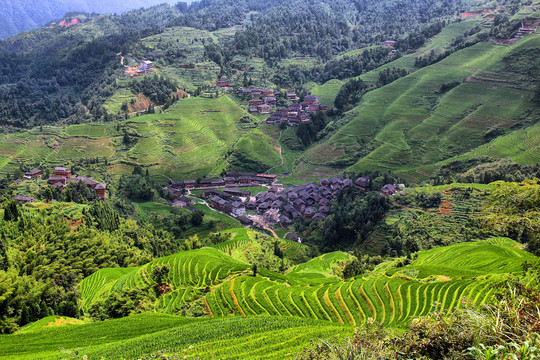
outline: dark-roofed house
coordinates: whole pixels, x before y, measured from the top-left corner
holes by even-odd
[[[284,208],[284,213],[289,214],[287,215],[291,215],[292,213],[296,211],[296,210],[293,206],[289,205],[286,205]]]
[[[222,79],[218,79],[216,83],[217,86],[223,88],[228,87],[230,86],[230,82],[229,79],[224,78]]]
[[[296,93],[294,92],[289,92],[287,93],[287,97],[290,101],[294,101],[298,100],[298,97]]]
[[[271,206],[271,202],[265,202],[258,206],[257,212],[258,211],[261,214],[267,211]]]
[[[66,178],[71,177],[71,170],[67,168],[63,167],[55,167],[55,176],[60,177],[64,177]]]
[[[358,177],[360,178],[356,179],[355,184],[356,187],[362,190],[366,190],[369,188],[370,178],[368,177]]]
[[[99,197],[103,199],[106,198],[106,184],[102,183],[98,183],[95,187],[96,192],[98,196]]]
[[[169,187],[173,189],[183,189],[185,186],[184,181],[172,181]]]
[[[50,184],[54,186],[65,186],[67,181],[66,177],[62,176],[52,176],[48,178],[49,185]]]
[[[282,226],[282,227],[286,227],[292,224],[292,223],[291,219],[284,215],[283,215],[279,217],[279,221]]]
[[[315,212],[315,209],[312,207],[310,206],[305,209],[304,214],[306,218],[311,218]]]
[[[380,193],[387,196],[391,196],[398,192],[397,191],[396,186],[391,184],[387,184],[381,189]]]
[[[17,195],[13,197],[13,200],[15,200],[19,202],[20,203],[32,203],[34,202],[34,198],[32,197],[21,195]]]
[[[253,201],[249,201],[246,206],[247,208],[247,209],[251,210],[255,210],[257,207],[257,203]]]
[[[75,179],[75,180],[78,182],[82,182],[86,184],[88,187],[92,188],[96,188],[96,186],[100,183],[89,177],[79,176]]]
[[[277,99],[274,97],[272,96],[268,96],[270,97],[265,97],[264,100],[265,103],[271,106],[275,106],[277,103]]]
[[[324,214],[328,214],[330,212],[330,208],[326,205],[323,205],[319,207],[319,212]]]
[[[259,99],[251,99],[249,102],[249,107],[257,107],[259,105],[263,104],[263,100]]]
[[[237,218],[241,224],[245,226],[249,226],[253,225],[253,221],[246,216],[241,216]]]
[[[303,212],[305,210],[306,206],[305,202],[304,201],[300,199],[296,199],[293,203],[293,205],[298,211]]]
[[[317,105],[319,104],[319,100],[317,96],[311,95],[306,95],[303,101],[309,105]]]
[[[251,196],[251,192],[243,190],[238,189],[226,188],[222,190],[224,191],[222,192],[239,197],[246,197]]]
[[[295,221],[302,218],[303,217],[302,213],[298,211],[295,209],[296,210],[291,213],[291,216]]]
[[[257,106],[257,109],[260,114],[269,114],[270,112],[271,106],[267,104],[261,104]]]
[[[226,185],[234,185],[236,183],[236,179],[233,177],[225,177],[224,180]]]
[[[232,205],[232,209],[231,214],[235,217],[244,216],[246,213],[245,207],[242,202],[238,201],[236,201],[231,204]]]
[[[195,188],[196,184],[196,181],[194,180],[185,180],[184,183],[185,189],[191,189]]]
[[[312,218],[313,221],[322,221],[326,219],[326,216],[322,213],[318,212],[320,213],[316,213]]]
[[[41,179],[42,175],[42,170],[35,168],[24,174],[24,178],[29,179],[33,179],[37,178]]]
[[[265,97],[270,97],[274,96],[274,90],[270,89],[263,89],[262,91],[262,95],[267,96]]]
[[[320,180],[320,184],[323,186],[327,186],[331,183],[330,182],[327,178],[324,178]]]

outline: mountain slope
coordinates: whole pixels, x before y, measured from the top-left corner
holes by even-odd
[[[128,2],[117,0],[98,0],[94,1],[84,0],[4,0],[0,9],[0,39],[4,39],[22,32],[40,27],[53,20],[61,18],[68,12],[77,11],[103,13],[121,13],[130,10],[165,3],[173,4],[177,1],[169,0],[151,0],[147,1],[139,0],[133,0]]]
[[[428,172],[421,170],[428,166],[468,152],[489,142],[494,131],[500,134],[508,134],[517,129],[532,125],[537,107],[531,100],[536,79],[528,74],[527,64],[538,62],[539,36],[532,35],[524,38],[510,46],[497,44],[493,42],[482,42],[454,53],[442,61],[416,71],[388,85],[365,94],[360,105],[345,115],[348,122],[324,143],[315,146],[306,153],[306,162],[321,166],[331,166],[336,153],[345,151],[346,156],[341,158],[341,163],[348,163],[349,169],[355,171],[378,170],[399,172],[411,182],[431,176],[433,169]],[[309,177],[309,169],[299,164],[297,177]],[[440,90],[443,84],[453,84],[453,88],[444,92]]]

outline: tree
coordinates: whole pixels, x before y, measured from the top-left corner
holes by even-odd
[[[17,201],[13,200],[9,200],[4,203],[4,220],[7,221],[17,221],[19,217],[19,210]]]
[[[252,276],[255,277],[257,276],[257,264],[254,264],[252,268]]]
[[[483,216],[486,224],[505,236],[508,236],[516,240],[527,244],[527,249],[536,255],[540,255],[540,210],[540,192],[539,179],[525,181],[520,183],[514,183],[499,181],[493,183],[496,187],[491,192],[488,197],[489,203],[486,208],[487,215]]]

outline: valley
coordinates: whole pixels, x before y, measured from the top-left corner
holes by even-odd
[[[0,359],[414,359],[540,359],[540,261],[540,125],[540,1],[426,1],[298,0],[260,1],[208,0],[157,5],[117,14],[65,13],[46,26],[0,40]]]

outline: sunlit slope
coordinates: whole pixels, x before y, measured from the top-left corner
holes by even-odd
[[[530,35],[510,47],[488,42],[480,43],[457,52],[438,63],[419,70],[388,85],[368,93],[362,99],[361,104],[347,115],[351,120],[326,142],[315,147],[306,153],[306,160],[315,165],[325,165],[325,161],[333,160],[333,152],[346,151],[344,157],[355,164],[349,170],[359,171],[379,169],[405,172],[404,176],[417,179],[428,175],[415,172],[422,165],[433,164],[470,151],[485,144],[484,134],[490,129],[499,128],[508,130],[519,122],[525,112],[535,107],[529,100],[533,92],[522,75],[505,70],[502,61],[505,57],[526,49],[540,48],[540,37]],[[456,82],[460,84],[444,94],[439,91],[441,85]],[[318,147],[329,159],[318,157],[316,162],[312,160],[309,154],[319,154]],[[351,153],[354,146],[357,150]]]
[[[384,263],[369,276],[353,278],[345,281],[338,281],[329,274],[324,282],[318,277],[312,279],[303,277],[300,271],[292,271],[284,278],[241,276],[229,279],[207,294],[205,299],[212,317],[232,316],[273,315],[317,319],[358,326],[370,318],[387,325],[399,326],[418,316],[424,315],[437,308],[451,309],[462,305],[465,298],[479,305],[488,300],[494,291],[494,285],[510,274],[522,273],[521,264],[526,261],[533,262],[538,260],[519,248],[517,243],[504,239],[496,239],[481,242],[467,243],[420,252],[417,260],[404,268]],[[324,268],[325,257],[312,260],[305,268]],[[296,283],[286,280],[298,278]],[[330,256],[327,260],[333,261]]]
[[[263,136],[259,136],[248,129],[243,129],[238,122],[247,113],[226,95],[218,98],[189,98],[181,100],[163,113],[146,115],[117,123],[71,125],[65,128],[59,127],[48,127],[36,128],[31,131],[0,136],[0,172],[11,173],[22,163],[33,163],[40,162],[50,167],[99,158],[101,164],[106,164],[103,170],[113,175],[131,173],[133,166],[139,165],[148,169],[151,175],[162,176],[168,183],[168,178],[182,179],[193,178],[211,174],[218,176],[227,164],[228,153],[242,140],[239,145],[239,152],[255,161],[260,158],[263,164],[275,165],[280,161],[278,151],[274,150],[272,140]],[[128,146],[122,142],[125,129],[133,142]],[[258,147],[250,143],[254,141],[258,142]]]
[[[124,270],[110,269],[102,269],[82,281],[79,286],[83,307],[86,311],[95,301],[107,297],[112,291],[121,291],[128,288],[142,288],[155,285],[157,280],[152,278],[152,270],[157,266],[169,265],[169,272],[164,281],[168,283],[171,290],[164,295],[160,297],[156,305],[156,309],[168,312],[173,312],[179,309],[182,304],[198,299],[205,287],[218,284],[232,274],[246,270],[249,266],[244,263],[234,259],[218,250],[210,248],[205,248],[196,250],[179,252],[173,255],[157,259],[143,266]],[[117,275],[124,271],[122,276]]]
[[[0,335],[0,359],[62,359],[72,356],[62,352],[58,349],[78,350],[79,356],[87,355],[89,359],[99,358],[114,359],[135,359],[160,352],[204,359],[250,359],[254,358],[277,359],[290,358],[309,345],[311,338],[329,339],[333,336],[350,336],[354,330],[350,327],[328,322],[294,318],[264,317],[209,319],[192,319],[157,313],[144,313],[117,320],[111,320],[76,326],[68,326],[60,328],[46,328],[28,334]]]

